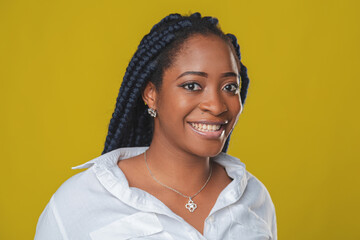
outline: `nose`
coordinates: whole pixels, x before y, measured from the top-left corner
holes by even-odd
[[[204,94],[199,105],[199,108],[204,112],[208,112],[212,114],[213,115],[217,116],[223,113],[228,111],[228,109],[223,96],[222,95],[221,91],[216,90],[212,90]]]

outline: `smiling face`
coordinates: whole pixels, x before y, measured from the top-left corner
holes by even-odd
[[[222,39],[214,35],[194,35],[185,41],[171,66],[164,71],[161,89],[158,91],[148,86],[144,94],[144,101],[151,107],[157,110],[158,115],[154,120],[154,131],[153,140],[161,141],[165,147],[172,148],[198,156],[214,156],[221,152],[226,140],[237,121],[242,109],[239,91],[239,70],[232,51],[227,43]]]

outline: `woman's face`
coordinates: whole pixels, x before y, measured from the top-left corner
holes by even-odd
[[[183,45],[172,64],[164,73],[161,88],[155,95],[154,107],[157,111],[159,115],[155,118],[154,133],[153,138],[159,137],[163,139],[170,147],[174,147],[194,155],[201,156],[215,156],[221,151],[226,140],[237,121],[242,109],[242,106],[239,93],[239,77],[237,63],[231,50],[227,43],[219,37],[211,35],[210,36],[196,35],[189,38]]]

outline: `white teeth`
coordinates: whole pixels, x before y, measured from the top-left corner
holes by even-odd
[[[208,124],[196,123],[191,123],[192,127],[200,131],[206,132],[217,131],[221,128],[221,125],[215,124],[216,125],[212,124]]]

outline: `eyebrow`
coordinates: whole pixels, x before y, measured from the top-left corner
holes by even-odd
[[[184,76],[189,75],[195,75],[203,77],[208,77],[208,74],[204,72],[194,71],[187,71],[179,75],[176,79],[178,79]],[[239,75],[234,72],[226,72],[221,75],[221,77],[237,77],[238,79]]]
[[[223,74],[222,73],[222,77],[234,77],[238,78],[240,76],[234,72],[227,72]]]
[[[189,75],[195,75],[203,77],[208,77],[208,74],[204,72],[192,71],[188,71],[186,72],[185,72],[179,75],[177,78],[178,79],[184,76]]]

